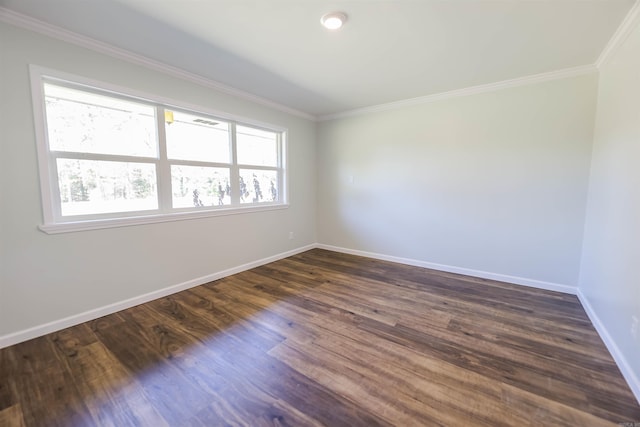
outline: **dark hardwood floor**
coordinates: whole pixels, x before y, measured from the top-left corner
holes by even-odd
[[[0,426],[433,426],[597,426],[640,421],[640,408],[575,296],[318,250],[313,250],[83,324],[0,350]]]

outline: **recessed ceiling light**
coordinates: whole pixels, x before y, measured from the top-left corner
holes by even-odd
[[[344,23],[345,23],[347,19],[347,15],[342,12],[332,12],[326,14],[322,16],[321,21],[322,25],[326,28],[330,30],[336,30],[342,27]]]

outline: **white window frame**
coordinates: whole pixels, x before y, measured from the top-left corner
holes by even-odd
[[[43,224],[38,226],[43,232],[51,234],[174,221],[288,208],[287,145],[287,129],[203,107],[169,99],[59,71],[49,69],[35,65],[30,65],[31,84],[43,214]],[[57,152],[50,150],[48,139],[44,87],[47,82],[149,105],[155,107],[159,156],[155,158],[108,155]],[[56,158],[85,158],[156,164],[158,210],[69,216],[61,216],[61,203],[56,164]],[[164,109],[181,111],[227,122],[231,128],[231,162],[222,164],[167,159],[164,121],[157,117],[164,117]],[[229,169],[232,199],[231,205],[187,208],[172,208],[171,203],[171,185],[170,168],[171,164],[223,167]],[[236,124],[278,133],[278,164],[274,167],[237,164],[235,130]],[[241,169],[257,169],[276,170],[278,177],[278,201],[240,204],[238,176]]]

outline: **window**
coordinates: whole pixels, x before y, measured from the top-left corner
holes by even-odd
[[[44,220],[43,230],[51,233],[198,217],[286,207],[284,155],[285,130],[184,106],[174,102],[159,102],[148,96],[132,95],[129,91],[113,89],[103,85],[59,77],[54,73],[44,73],[33,66],[32,79],[37,128],[39,159],[41,174]]]

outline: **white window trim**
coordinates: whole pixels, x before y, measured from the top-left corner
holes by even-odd
[[[200,106],[178,101],[91,79],[31,64],[29,64],[33,104],[35,133],[40,180],[43,216],[43,223],[37,227],[47,234],[52,234],[158,223],[265,211],[289,208],[287,141],[287,129],[269,124]],[[44,90],[44,80],[58,80],[93,89],[119,94],[148,103],[158,104],[168,107],[203,114],[231,122],[265,129],[281,133],[280,150],[280,159],[279,190],[282,200],[276,203],[265,203],[242,206],[218,207],[193,211],[153,212],[152,214],[125,212],[120,216],[86,219],[75,217],[68,220],[56,218],[55,211],[56,202],[55,197],[58,193],[57,177],[53,177],[50,163],[51,153],[48,147]],[[260,166],[246,165],[246,168],[260,169]],[[245,165],[236,165],[235,169],[242,169]]]

